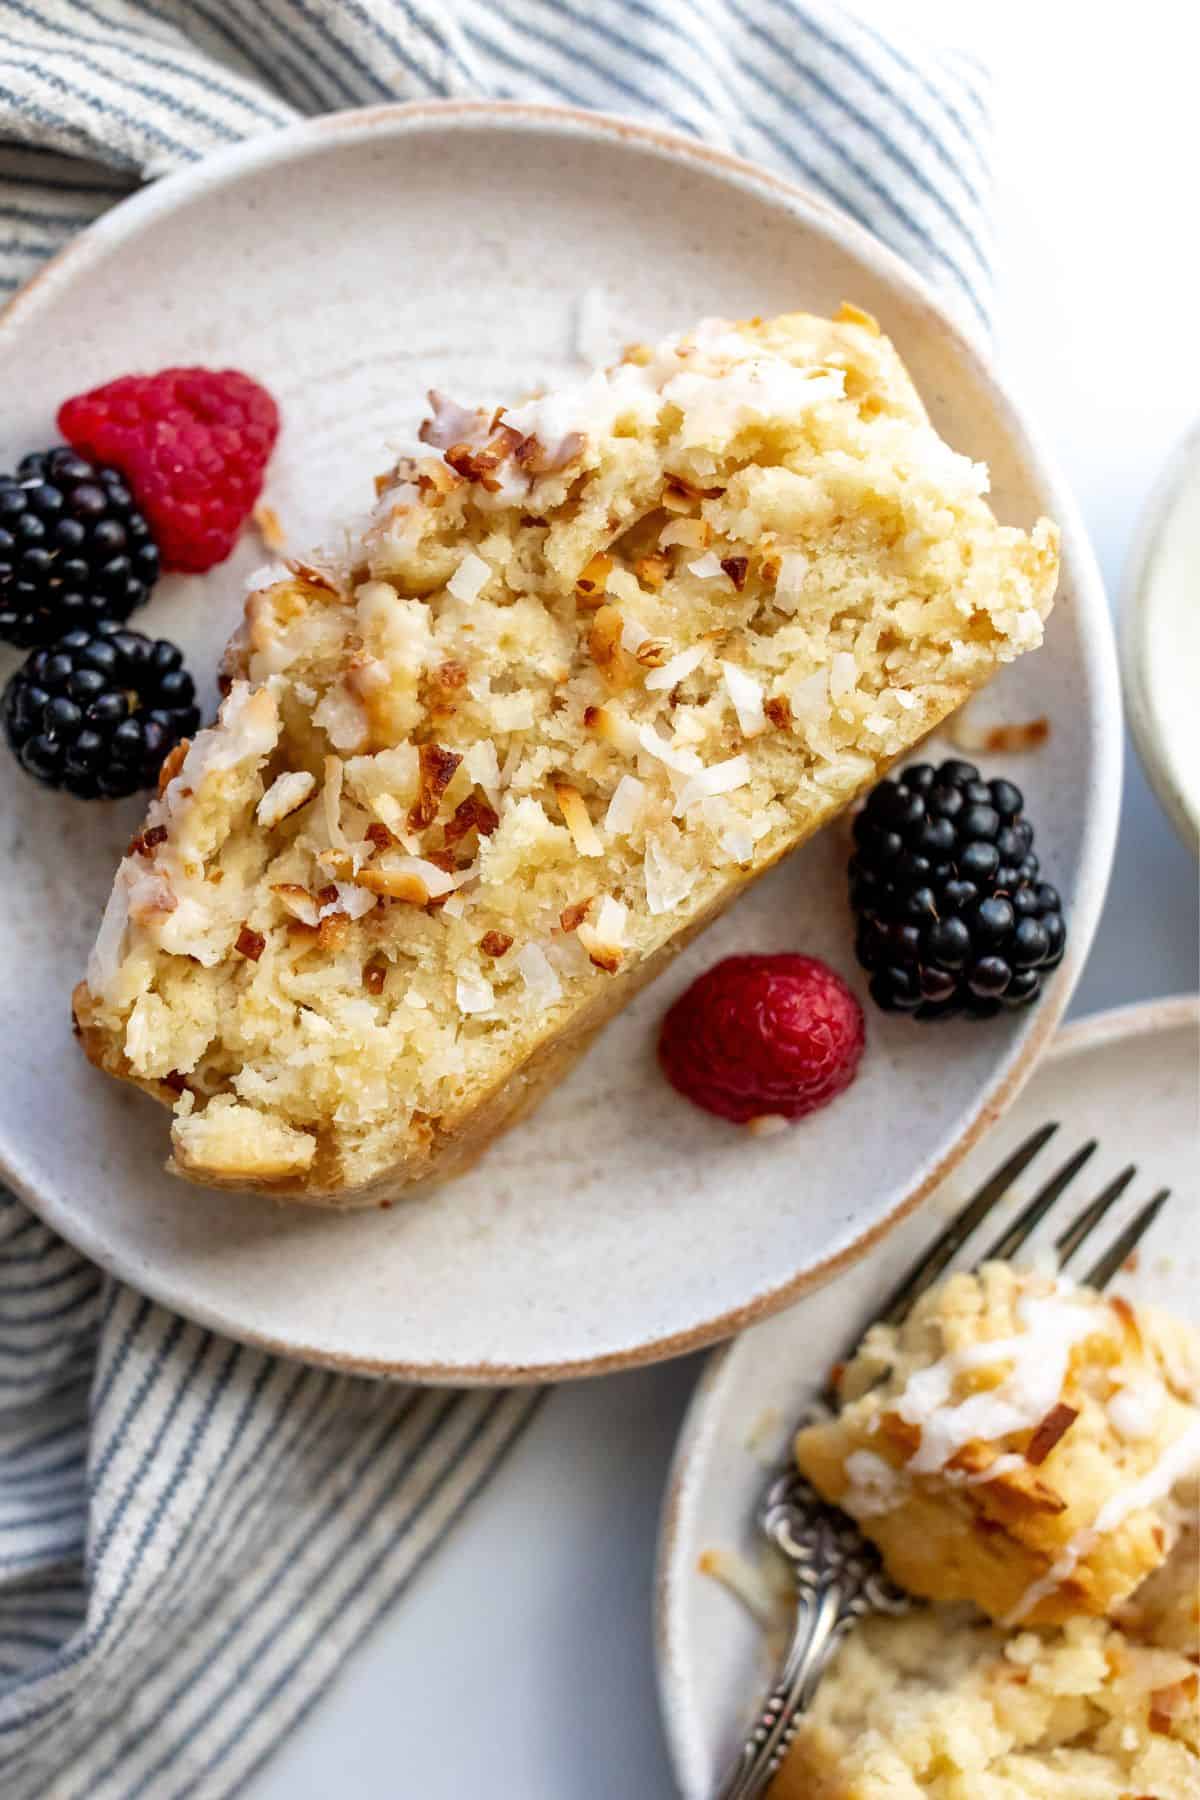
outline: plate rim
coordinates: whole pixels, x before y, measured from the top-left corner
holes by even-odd
[[[692,1392],[676,1439],[659,1513],[652,1598],[652,1620],[657,1694],[672,1770],[682,1790],[690,1754],[689,1717],[684,1705],[680,1676],[675,1672],[671,1626],[681,1579],[682,1513],[693,1482],[695,1459],[716,1426],[721,1388],[742,1341],[741,1335],[711,1350]],[[1127,1004],[1078,1018],[1061,1028],[1045,1054],[1048,1063],[1071,1058],[1117,1042],[1131,1043],[1145,1036],[1190,1025],[1200,1030],[1200,994],[1182,993]]]
[[[0,311],[0,343],[14,335],[28,314],[100,255],[205,190],[275,164],[305,157],[374,131],[397,137],[423,125],[533,129],[645,146],[672,161],[717,172],[780,199],[789,209],[927,312],[973,366],[996,414],[1005,420],[1038,476],[1073,568],[1076,609],[1091,622],[1083,652],[1097,699],[1086,726],[1092,781],[1090,819],[1078,866],[1078,895],[1066,957],[1048,986],[1018,1051],[983,1090],[962,1129],[935,1166],[853,1242],[713,1318],[613,1351],[557,1361],[438,1363],[356,1355],[264,1333],[214,1306],[177,1295],[163,1279],[145,1280],[133,1264],[110,1252],[101,1236],[67,1216],[13,1165],[8,1146],[0,1141],[0,1179],[67,1241],[110,1273],[199,1324],[266,1352],[343,1373],[452,1385],[524,1385],[601,1375],[672,1358],[721,1342],[778,1311],[858,1261],[936,1188],[1011,1105],[1048,1046],[1075,989],[1101,913],[1115,850],[1122,780],[1120,690],[1116,647],[1099,567],[1076,502],[1009,383],[999,380],[989,351],[966,320],[894,251],[847,215],[801,185],[729,152],[658,126],[587,109],[536,103],[463,99],[381,104],[309,119],[229,145],[163,177],[118,203],[67,243]]]
[[[1167,752],[1168,740],[1149,677],[1151,597],[1158,575],[1164,534],[1177,513],[1189,480],[1200,466],[1200,423],[1197,419],[1174,446],[1154,482],[1139,518],[1121,582],[1119,647],[1123,688],[1130,727],[1147,780],[1184,845],[1200,858],[1200,816],[1176,778],[1176,762]]]

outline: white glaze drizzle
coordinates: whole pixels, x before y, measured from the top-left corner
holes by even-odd
[[[1064,1280],[1047,1296],[1021,1296],[1016,1311],[1025,1331],[1011,1337],[970,1345],[917,1372],[909,1380],[895,1410],[905,1422],[921,1427],[920,1444],[906,1466],[913,1474],[940,1471],[963,1446],[974,1441],[994,1441],[1012,1433],[1036,1428],[1060,1398],[1073,1346],[1099,1329],[1095,1307],[1070,1300],[1074,1285]],[[1004,1362],[1011,1363],[1010,1373],[997,1388],[971,1395],[957,1404],[950,1399],[959,1374]]]
[[[1027,1588],[1014,1608],[1001,1622],[1006,1626],[1015,1625],[1027,1616],[1043,1598],[1054,1592],[1102,1537],[1117,1529],[1131,1513],[1157,1504],[1167,1498],[1176,1484],[1200,1466],[1200,1418],[1196,1418],[1174,1441],[1147,1473],[1137,1481],[1113,1494],[1103,1505],[1091,1525],[1076,1533],[1046,1573]]]

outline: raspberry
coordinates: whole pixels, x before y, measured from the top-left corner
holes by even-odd
[[[798,954],[741,955],[723,960],[696,980],[666,1013],[658,1054],[668,1081],[695,1104],[739,1124],[773,1115],[795,1120],[827,1104],[853,1081],[864,1047],[864,1019],[858,1002],[841,978],[819,960]]]
[[[67,401],[58,410],[58,428],[76,450],[95,461],[115,466],[124,474],[150,526],[166,569],[204,572],[227,557],[260,492],[266,467],[278,434],[279,414],[270,393],[239,371],[179,367],[148,376],[125,376]]]

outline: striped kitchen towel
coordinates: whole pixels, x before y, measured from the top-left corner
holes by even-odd
[[[415,1389],[338,1376],[276,1360],[203,1331],[99,1274],[11,1197],[0,1193],[0,1793],[8,1800],[216,1800],[242,1787],[448,1530],[532,1416],[537,1394]],[[873,27],[826,0],[0,0],[0,288],[11,292],[72,234],[141,183],[235,140],[315,113],[387,100],[470,94],[585,105],[651,118],[778,168],[839,204],[939,284],[963,314],[985,323],[989,292],[984,76],[969,57]]]

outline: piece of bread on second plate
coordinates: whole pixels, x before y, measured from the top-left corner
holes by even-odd
[[[189,1178],[337,1205],[369,1204],[462,1167],[562,1075],[599,1027],[750,881],[828,821],[1008,660],[1039,643],[1057,578],[1056,530],[1043,519],[1029,533],[998,523],[985,500],[987,472],[939,439],[895,350],[867,316],[847,307],[832,321],[801,314],[737,325],[714,320],[654,348],[634,346],[614,369],[505,411],[468,411],[435,395],[418,447],[380,482],[376,510],[345,556],[282,568],[253,591],[226,663],[230,687],[219,718],[171,769],[118,878],[74,1009],[92,1061],[173,1105],[172,1168]]]

